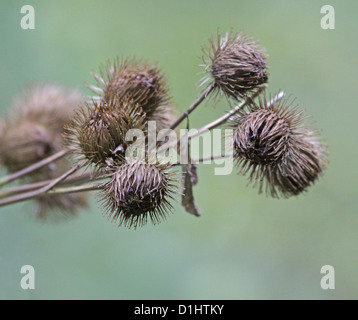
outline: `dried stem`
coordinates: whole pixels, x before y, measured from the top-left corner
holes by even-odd
[[[20,193],[27,191],[38,189],[49,184],[50,183],[54,181],[54,179],[50,179],[52,180],[46,180],[18,186],[13,188],[6,189],[0,192],[0,199],[8,196]],[[62,185],[83,183],[104,178],[104,176],[97,177],[91,178],[93,174],[87,173],[82,173],[69,178],[65,180],[60,183]]]
[[[6,176],[0,179],[0,187],[1,187],[11,182],[31,173],[32,172],[57,160],[65,156],[69,151],[68,149],[64,149],[44,159],[25,168],[21,170]]]
[[[192,163],[201,163],[212,160],[219,159],[228,158],[232,156],[233,155],[227,154],[221,154],[217,155],[214,155],[209,157],[205,157],[197,159],[192,159]]]
[[[90,183],[92,184],[87,184],[78,186],[66,187],[60,188],[56,188],[52,190],[49,191],[48,194],[58,194],[73,193],[80,192],[91,191],[100,189],[103,185],[103,183]]]
[[[228,121],[231,117],[238,113],[241,109],[249,103],[252,102],[257,97],[265,90],[266,86],[265,85],[261,87],[254,93],[254,94],[244,100],[238,105],[228,112],[221,117],[210,123],[204,126],[191,134],[189,134],[187,138],[190,139],[201,135],[206,132],[215,128],[223,124]],[[280,91],[280,93],[276,95],[274,99],[278,101],[283,97],[284,93]],[[177,142],[179,143],[181,139]]]
[[[195,110],[195,109],[211,92],[214,89],[215,85],[213,82],[205,91],[189,108],[171,125],[170,129],[172,130],[176,128],[183,120],[187,118],[192,111]]]
[[[220,154],[218,155],[214,155],[209,157],[205,157],[196,159],[191,159],[191,163],[194,164],[203,163],[207,161],[218,159],[227,158],[233,156],[229,154]],[[182,164],[180,163],[174,163],[173,166],[179,166]]]
[[[165,145],[161,146],[156,153],[160,153],[170,148],[180,145],[181,142],[187,141],[219,126],[226,122],[234,115],[240,111],[246,105],[251,102],[257,97],[266,89],[266,85],[263,85],[252,95],[244,100],[238,105],[221,117],[190,134],[187,134],[177,140],[176,142],[169,146]],[[283,98],[284,93],[280,92],[270,101],[271,105],[274,101],[278,101]]]
[[[39,189],[28,192],[23,193],[10,197],[3,199],[0,200],[0,206],[3,206],[31,199],[36,197],[51,190],[51,189],[76,171],[81,167],[81,164],[77,165],[66,172],[59,177],[55,179],[51,182],[45,186]]]

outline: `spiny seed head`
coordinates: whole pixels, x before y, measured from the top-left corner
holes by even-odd
[[[175,191],[169,165],[156,163],[157,164],[146,163],[136,160],[121,165],[113,174],[109,182],[105,184],[102,194],[105,205],[107,215],[114,221],[128,228],[142,226],[147,223],[148,217],[154,225],[162,221],[171,210],[172,206],[169,202],[172,198]]]
[[[209,59],[209,63],[204,56],[205,69],[211,74],[203,80],[202,84],[207,83],[212,76],[215,86],[218,91],[223,93],[228,97],[234,98],[236,100],[245,96],[254,89],[268,81],[268,74],[266,62],[267,58],[264,49],[250,38],[242,33],[237,33],[233,35],[231,31],[223,37],[217,35],[217,40],[211,39],[209,48],[204,48],[203,51]]]
[[[63,127],[72,117],[77,107],[84,102],[84,98],[79,91],[71,89],[54,84],[44,84],[35,86],[29,88],[15,98],[13,108],[13,118],[20,122],[21,120],[32,121],[48,127],[53,131],[55,130],[61,133],[63,132]]]
[[[77,215],[77,210],[81,208],[87,207],[88,204],[87,199],[87,195],[84,193],[67,193],[69,194],[49,195],[44,195],[36,198],[36,218],[43,221],[52,220],[58,221],[62,218],[66,219]]]
[[[125,154],[130,142],[126,141],[126,134],[131,129],[137,129],[144,130],[144,118],[142,110],[138,104],[134,104],[133,100],[126,99],[121,101],[113,100],[108,103],[94,103],[94,105],[87,104],[83,108],[79,109],[74,119],[66,128],[66,142],[68,146],[79,159],[89,164],[94,164],[103,167],[122,164]],[[114,108],[114,104],[117,107],[120,103],[121,108]]]
[[[234,136],[233,142],[234,156],[242,174],[249,173],[249,179],[254,185],[259,184],[259,193],[265,189],[267,193],[274,197],[281,195],[287,197],[301,193],[321,175],[325,167],[326,157],[325,146],[316,135],[316,131],[311,129],[304,123],[305,118],[297,106],[293,107],[291,102],[287,100],[276,102],[269,106],[265,98],[260,100],[259,105],[251,105],[247,110],[240,113],[234,121]]]
[[[280,193],[287,197],[293,195],[297,195],[304,191],[322,175],[326,166],[327,158],[326,146],[320,138],[316,136],[316,132],[308,130],[296,136],[291,139],[289,154],[285,158],[283,163],[278,165],[278,169],[273,172],[272,181]]]
[[[47,157],[61,149],[61,137],[56,135],[43,125],[27,121],[18,122],[16,121],[7,124],[5,128],[3,137],[0,146],[0,155],[2,162],[10,172],[15,172]],[[50,167],[43,167],[43,168],[33,173],[37,175],[45,173]]]
[[[289,135],[290,133],[289,125],[285,119],[281,117],[279,113],[276,110],[264,108],[259,108],[239,117],[235,124],[234,137],[234,149],[237,157],[242,158],[255,164],[267,164],[279,161],[287,151]]]
[[[18,171],[59,151],[62,149],[62,136],[64,126],[72,116],[76,107],[83,99],[82,95],[77,91],[64,88],[54,84],[44,84],[31,87],[26,90],[15,97],[9,118],[4,125],[0,147],[0,158],[10,172]],[[47,177],[46,171],[51,170],[52,164],[34,172],[37,177],[40,173]]]
[[[100,75],[94,74],[98,87],[93,86],[89,86],[95,93],[99,94],[99,100],[107,103],[115,99],[119,101],[126,99],[133,100],[134,105],[138,104],[142,109],[145,114],[145,120],[148,121],[152,120],[157,122],[158,131],[170,126],[173,116],[173,109],[168,87],[164,75],[158,66],[136,58],[131,58],[123,60],[118,59],[113,62],[109,62],[106,67],[101,70]],[[121,108],[121,104],[116,107]]]
[[[88,204],[86,193],[77,193],[55,194],[50,194],[46,193],[34,199],[36,207],[35,210],[36,218],[43,221],[60,221],[64,219],[76,216],[79,209],[86,207]],[[51,164],[51,170],[47,170],[43,179],[48,180],[57,178],[72,167],[71,163],[69,162],[67,158],[62,158]]]
[[[64,131],[63,127],[71,118],[77,105],[83,101],[83,97],[79,92],[65,88],[52,84],[45,84],[32,87],[15,97],[10,116],[3,127],[0,142],[0,159],[10,172],[15,172],[35,163],[61,150],[63,146],[63,140],[62,135]],[[69,215],[75,214],[77,209],[84,206],[86,202],[86,198],[84,194],[76,194],[50,195],[46,194],[35,199],[37,206],[37,218],[44,218],[49,216],[49,211],[64,211]],[[31,183],[40,180],[48,180],[55,179],[66,171],[70,169],[71,166],[67,159],[62,158],[35,171],[20,180]]]
[[[76,216],[79,209],[86,207],[88,205],[86,193],[78,193],[56,194],[47,194],[47,193],[38,197],[33,201],[35,201],[36,209],[35,207],[36,218],[43,221],[60,221],[64,219]],[[71,168],[70,162],[65,158],[61,158],[52,164],[52,171],[48,170],[46,180],[53,179],[58,177],[65,172]]]
[[[118,58],[113,62],[109,62],[106,67],[101,70],[100,75],[95,75],[99,88],[94,88],[94,92],[103,93],[100,95],[104,102],[108,102],[114,98],[121,99],[126,98],[133,99],[134,103],[138,103],[149,116],[162,104],[167,104],[169,99],[168,94],[169,90],[162,72],[156,65],[152,65],[147,62],[133,58],[122,60]]]

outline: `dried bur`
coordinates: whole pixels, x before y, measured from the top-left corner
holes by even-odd
[[[63,126],[69,121],[78,105],[83,102],[83,97],[78,91],[65,88],[55,84],[44,84],[31,87],[15,97],[10,115],[3,127],[0,146],[0,156],[2,164],[11,172],[15,172],[35,163],[61,150],[63,142]],[[37,210],[37,218],[44,219],[48,217],[51,210],[69,216],[74,215],[79,208],[86,206],[86,196],[83,192],[76,194],[52,195],[46,194],[36,198]],[[62,158],[27,175],[21,181],[29,183],[41,180],[50,180],[56,178],[71,167],[71,163],[67,159]]]
[[[85,165],[94,165],[98,168],[109,168],[119,165],[124,162],[125,152],[130,144],[126,139],[126,134],[132,129],[145,130],[145,118],[142,110],[139,104],[126,98],[122,101],[114,100],[107,102],[95,102],[92,104],[85,103],[76,113],[73,119],[65,128],[66,133],[65,136],[66,144],[73,154],[76,161],[80,161]]]
[[[97,86],[89,84],[89,88],[98,96],[92,97],[97,100],[108,103],[114,99],[121,101],[127,99],[132,100],[134,104],[138,104],[141,108],[146,121],[156,121],[157,132],[163,129],[167,129],[174,121],[175,112],[165,76],[159,67],[144,60],[133,57],[122,60],[118,58],[112,62],[108,62],[106,66],[101,68],[100,74],[93,74],[97,82]],[[117,108],[121,108],[120,104]]]
[[[115,169],[110,179],[104,186],[102,193],[102,199],[105,205],[106,215],[121,226],[131,227],[135,228],[145,225],[149,219],[154,224],[161,222],[171,212],[172,206],[170,202],[177,191],[174,181],[172,167],[168,164],[142,162],[138,160],[134,160],[121,165]]]
[[[288,197],[299,194],[307,189],[324,171],[327,160],[326,146],[318,135],[317,130],[311,129],[307,122],[302,110],[290,100],[282,100],[269,106],[266,97],[260,99],[259,105],[251,104],[246,110],[239,113],[232,124],[234,131],[233,147],[234,151],[234,158],[242,174],[249,173],[249,181],[259,185],[259,192],[265,191],[273,197]]]
[[[203,51],[205,55],[203,58],[205,69],[208,74],[202,81],[202,85],[213,82],[216,93],[224,94],[228,98],[233,98],[235,101],[245,97],[255,89],[268,81],[269,74],[267,70],[267,56],[264,49],[248,36],[240,32],[235,34],[231,31],[222,36],[218,34],[216,39],[214,38],[209,39],[210,43],[208,47],[204,47]]]

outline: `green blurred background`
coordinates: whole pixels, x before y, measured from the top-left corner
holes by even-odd
[[[274,93],[281,89],[294,96],[312,117],[328,143],[330,164],[324,177],[300,197],[287,200],[270,199],[248,186],[245,178],[238,175],[214,176],[214,165],[201,165],[199,169],[200,184],[193,190],[203,214],[199,219],[189,215],[177,203],[175,213],[158,226],[148,225],[137,230],[119,228],[103,217],[101,208],[94,199],[90,209],[82,211],[79,217],[63,223],[37,223],[31,213],[32,206],[24,203],[0,208],[0,299],[350,299],[358,298],[357,144],[355,139],[358,117],[356,79],[358,50],[357,1],[292,1],[286,0],[256,1],[170,1],[166,0],[148,1],[8,1],[0,0],[0,75],[1,117],[10,106],[13,96],[31,82],[51,81],[78,88],[87,94],[84,82],[93,82],[90,71],[98,71],[99,65],[117,56],[137,55],[158,62],[167,74],[177,108],[183,111],[197,96],[196,83],[200,79],[201,47],[219,28],[223,33],[230,28],[244,31],[260,41],[269,53],[270,77],[269,92]],[[191,116],[191,126],[197,128],[221,115],[229,107],[223,102],[215,106],[202,106]],[[20,7],[29,3],[35,7],[36,30],[21,30],[20,25]],[[36,289],[24,291],[20,286],[20,267],[27,264],[34,266],[36,273]],[[336,30],[322,30],[320,7],[326,4],[334,5]],[[333,265],[336,273],[336,290],[321,290],[322,265]]]

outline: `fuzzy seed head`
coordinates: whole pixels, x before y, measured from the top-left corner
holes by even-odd
[[[162,221],[172,208],[169,201],[172,197],[174,190],[172,183],[171,173],[168,165],[146,163],[136,160],[132,162],[123,164],[113,174],[111,179],[104,187],[102,194],[108,216],[114,221],[128,228],[142,226],[147,223],[148,217],[154,225]]]
[[[61,149],[61,139],[43,125],[27,121],[21,122],[13,122],[6,125],[0,147],[0,156],[4,165],[8,168],[9,172],[15,172],[47,157]],[[33,173],[37,175],[45,172],[49,168],[45,167]]]
[[[58,221],[62,219],[67,219],[76,216],[79,208],[84,208],[88,206],[87,197],[86,193],[68,193],[70,194],[56,195],[47,195],[36,198],[36,218],[40,220],[45,221],[51,220]],[[49,214],[51,213],[57,213],[55,214]]]
[[[75,109],[84,99],[80,93],[75,90],[64,88],[54,84],[43,84],[29,88],[15,97],[9,118],[3,125],[0,143],[0,160],[7,168],[9,172],[15,172],[31,165],[63,149],[63,138],[64,126],[74,114]],[[38,197],[34,200],[37,207],[37,217],[43,219],[50,216],[56,218],[61,215],[50,215],[50,211],[67,212],[67,216],[76,214],[77,209],[86,205],[86,196],[83,194],[45,195]],[[71,168],[71,164],[64,157],[43,167],[20,179],[24,182],[31,183],[41,180],[50,180],[56,178]]]
[[[56,130],[58,132],[62,133],[64,125],[69,122],[78,106],[83,103],[84,98],[79,91],[67,88],[54,84],[44,84],[35,86],[29,88],[14,98],[13,113],[13,118],[19,121],[32,121],[51,128],[52,131]]]
[[[236,100],[245,96],[250,92],[268,81],[268,74],[266,61],[267,57],[264,50],[246,35],[239,33],[233,35],[229,31],[224,37],[218,36],[217,41],[210,39],[210,47],[207,49],[203,49],[204,53],[209,57],[209,62],[205,62],[206,70],[211,74],[203,80],[203,84],[210,80],[210,77],[212,77],[217,90],[225,95]]]
[[[16,96],[14,100],[9,118],[4,124],[0,148],[0,158],[11,173],[20,170],[57,152],[62,149],[62,135],[64,126],[74,114],[74,110],[83,99],[82,95],[78,91],[69,89],[53,84],[44,84],[31,87]],[[33,175],[42,174],[45,179],[47,175],[46,171],[51,170],[52,166],[48,166],[34,172]]]
[[[234,122],[234,138],[233,142],[234,156],[241,173],[245,174],[249,173],[249,180],[254,186],[259,184],[259,192],[264,191],[274,197],[288,197],[299,194],[316,181],[325,169],[326,157],[325,145],[317,135],[316,130],[312,130],[305,122],[305,118],[297,106],[293,107],[291,101],[283,100],[267,107],[267,102],[265,98],[259,101],[259,105],[250,105],[247,111],[243,111],[239,114]]]
[[[54,194],[45,193],[34,199],[35,205],[35,214],[37,219],[48,222],[55,222],[77,216],[78,211],[82,208],[86,208],[88,204],[87,193],[80,192],[78,193]],[[52,163],[50,167],[44,173],[43,180],[48,180],[57,178],[72,167],[71,163],[64,157]]]

